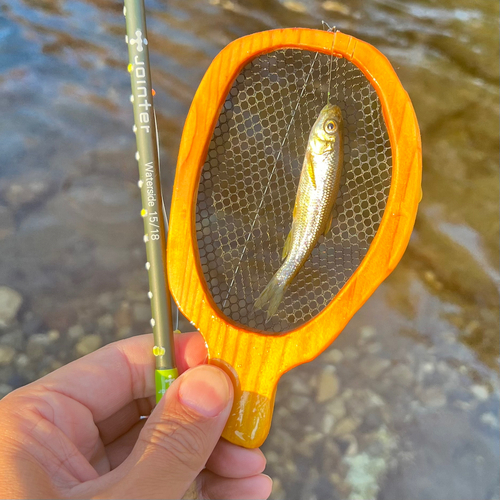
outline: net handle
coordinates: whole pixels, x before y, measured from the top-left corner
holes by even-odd
[[[223,435],[230,441],[250,448],[260,446],[267,435],[270,425],[276,385],[281,375],[298,364],[312,360],[329,346],[356,312],[395,267],[404,253],[412,231],[421,194],[421,146],[419,128],[411,102],[388,60],[373,46],[340,32],[333,34],[325,31],[296,28],[260,32],[234,41],[218,54],[207,71],[196,93],[185,123],[179,153],[172,202],[167,265],[172,294],[180,309],[205,338],[209,353],[209,362],[223,366],[235,381],[235,404]],[[374,87],[381,103],[393,155],[392,180],[386,207],[379,229],[363,261],[331,303],[310,321],[284,334],[273,336],[238,325],[225,316],[215,304],[208,289],[200,263],[195,226],[196,200],[200,176],[221,108],[234,81],[244,66],[258,55],[286,48],[309,50],[346,58],[358,67]]]

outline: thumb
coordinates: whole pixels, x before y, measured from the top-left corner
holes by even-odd
[[[233,388],[229,377],[220,369],[214,366],[204,365],[190,369],[171,385],[167,392],[148,419],[131,454],[122,465],[126,472],[121,481],[113,489],[113,495],[118,498],[161,498],[180,499],[204,467],[220,437],[231,409],[233,398]]]

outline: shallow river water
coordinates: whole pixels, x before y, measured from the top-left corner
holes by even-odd
[[[161,141],[164,190],[170,192],[182,127],[195,90],[213,57],[232,39],[260,30],[293,26],[320,28],[322,19],[374,45],[389,58],[413,102],[421,128],[423,149],[423,197],[409,248],[398,267],[356,315],[335,343],[317,359],[286,374],[279,383],[272,429],[263,449],[268,461],[267,473],[274,477],[273,499],[426,500],[483,500],[499,498],[499,274],[498,83],[498,3],[490,0],[432,1],[355,0],[350,2],[291,0],[270,1],[202,0],[148,1],[148,28]],[[148,331],[149,307],[136,165],[122,3],[112,0],[0,0],[0,396],[110,341]]]

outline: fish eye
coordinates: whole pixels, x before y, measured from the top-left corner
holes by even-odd
[[[328,132],[326,133],[330,134],[334,133],[337,129],[337,125],[335,121],[333,120],[327,120],[324,126],[325,132]]]

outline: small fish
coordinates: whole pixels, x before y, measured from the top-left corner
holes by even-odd
[[[267,321],[275,314],[286,290],[308,258],[316,244],[321,234],[327,234],[331,226],[333,209],[338,193],[343,164],[343,133],[344,125],[340,107],[328,103],[321,111],[312,128],[309,137],[294,207],[292,227],[285,243],[282,256],[284,262],[272,278],[255,303],[254,308],[262,309],[265,304],[269,303],[267,311]]]

